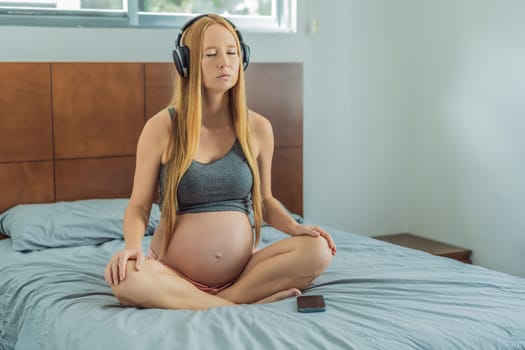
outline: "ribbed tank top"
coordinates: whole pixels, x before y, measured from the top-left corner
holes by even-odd
[[[219,211],[239,211],[250,215],[252,208],[251,192],[253,184],[252,172],[247,162],[240,144],[237,139],[229,151],[222,157],[209,163],[201,163],[193,160],[190,166],[181,179],[177,193],[178,207],[178,214]],[[164,197],[166,166],[161,165],[159,176],[160,198],[160,204],[162,204]]]

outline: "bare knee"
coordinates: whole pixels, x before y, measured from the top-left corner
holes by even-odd
[[[308,272],[313,279],[318,276],[323,272],[324,272],[329,265],[332,259],[331,251],[326,240],[322,237],[311,237],[305,236],[301,243],[300,252],[304,259],[307,263]]]
[[[140,303],[137,296],[140,294],[139,291],[141,285],[144,285],[144,280],[146,276],[147,272],[141,270],[137,271],[135,268],[135,260],[131,260],[127,262],[126,271],[126,276],[124,280],[117,284],[113,284],[111,287],[115,296],[123,306],[131,306],[140,307]]]

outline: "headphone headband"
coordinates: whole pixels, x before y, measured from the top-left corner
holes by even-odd
[[[173,51],[173,60],[178,73],[184,78],[187,78],[189,74],[190,54],[188,46],[182,45],[182,37],[186,30],[195,22],[201,18],[210,16],[207,14],[203,14],[194,17],[182,26],[175,41],[175,48]],[[244,43],[242,35],[233,22],[223,16],[222,18],[230,24],[235,31],[239,41],[242,56],[243,70],[247,69],[249,63],[250,53],[250,49],[248,45]]]

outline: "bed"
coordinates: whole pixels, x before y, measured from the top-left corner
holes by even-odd
[[[169,100],[172,66],[166,63],[0,63],[0,115],[0,231],[4,234],[0,240],[0,349],[316,349],[525,349],[525,280],[520,278],[399,246],[354,233],[340,231],[327,223],[305,222],[321,225],[331,233],[339,249],[329,268],[304,291],[305,295],[324,294],[327,308],[326,312],[306,314],[297,312],[295,297],[264,305],[244,305],[197,311],[124,308],[120,306],[104,281],[103,269],[112,253],[122,247],[121,222],[131,187],[135,143],[144,121]],[[247,71],[248,98],[251,108],[271,118],[277,140],[272,177],[275,194],[294,215],[296,220],[302,220],[302,65],[298,63],[253,63]],[[262,232],[261,247],[284,237],[283,233],[265,225]],[[143,244],[146,249],[159,218],[158,207],[154,206]]]

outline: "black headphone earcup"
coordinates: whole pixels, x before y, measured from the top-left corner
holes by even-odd
[[[243,66],[243,70],[246,70],[250,61],[250,48],[248,45],[241,41],[240,45],[241,45],[242,56]]]
[[[178,72],[183,78],[187,78],[189,74],[189,55],[190,55],[188,47],[184,46],[179,46],[181,47],[176,47],[173,51],[173,58],[175,66]]]

